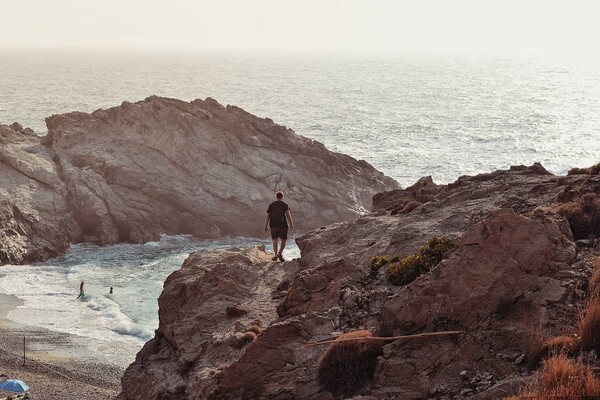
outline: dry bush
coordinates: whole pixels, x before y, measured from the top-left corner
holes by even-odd
[[[583,174],[596,175],[600,174],[600,163],[599,163],[587,168],[572,168],[572,169],[568,171],[568,175],[574,175]]]
[[[600,300],[591,300],[588,304],[584,315],[580,316],[579,323],[579,330],[581,349],[588,351],[595,349],[598,354],[600,354]]]
[[[324,353],[318,365],[317,378],[319,385],[324,389],[332,393],[336,396],[340,395],[347,396],[353,395],[369,381],[372,379],[377,362],[377,357],[382,355],[382,342],[370,341],[365,340],[359,341],[332,343]],[[359,331],[350,332],[340,336],[336,340],[342,339],[372,337],[373,335],[369,330],[361,330]]]
[[[547,359],[543,362],[541,370],[538,373],[531,386],[525,392],[518,396],[509,397],[514,400],[527,399],[541,400],[544,399],[595,399],[600,397],[600,380],[594,376],[590,369],[583,364],[580,360],[576,361],[571,359],[564,353],[559,353]]]
[[[600,301],[600,258],[595,264],[594,270],[588,284],[588,297],[590,300],[590,302],[595,301]]]
[[[597,194],[593,193],[587,193],[569,202],[558,207],[557,212],[568,220],[572,232],[575,239],[586,239],[592,236],[600,236],[600,200]]]
[[[579,350],[579,340],[573,336],[563,335],[561,336],[555,337],[545,340],[538,337],[534,338],[531,343],[527,354],[527,364],[532,368],[537,368],[542,362],[542,361],[550,356],[558,354],[565,354],[569,356],[574,356]]]
[[[404,206],[404,207],[401,212],[404,214],[408,214],[409,213],[421,205],[422,203],[418,201],[414,200],[409,202]]]

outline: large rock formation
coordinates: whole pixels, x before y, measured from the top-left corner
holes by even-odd
[[[174,234],[189,233],[205,238],[232,236],[262,236],[265,211],[276,190],[284,191],[297,227],[302,231],[359,216],[370,209],[374,192],[399,188],[397,182],[377,171],[366,162],[328,151],[321,143],[305,138],[268,119],[259,118],[233,106],[223,106],[211,99],[188,102],[151,96],[145,100],[87,114],[76,112],[47,118],[48,135],[41,139],[28,130],[2,127],[1,167],[0,184],[4,204],[0,219],[0,235],[10,236],[0,252],[0,263],[37,260],[60,254],[69,243],[93,237],[104,245],[125,241],[138,242],[157,239],[161,233]]]
[[[575,323],[591,267],[591,255],[579,256],[567,221],[553,212],[558,202],[588,192],[600,192],[600,176],[581,175],[556,178],[537,165],[460,179],[452,185],[439,186],[425,178],[409,189],[377,195],[376,212],[350,222],[344,222],[313,231],[298,240],[302,253],[301,260],[275,265],[264,256],[248,257],[260,250],[193,255],[166,283],[160,304],[160,326],[155,337],[144,348],[123,376],[123,399],[333,399],[329,389],[320,385],[316,373],[326,346],[305,347],[305,343],[324,339],[354,330],[366,329],[385,336],[444,330],[461,330],[462,335],[385,344],[371,381],[351,394],[380,399],[458,398],[475,395],[479,398],[498,398],[512,393],[529,375],[525,361],[532,339],[560,334]],[[457,250],[432,271],[404,287],[389,285],[382,270],[373,271],[367,257],[382,254],[408,256],[434,236],[450,235],[461,239]],[[254,341],[239,340],[256,318],[262,328]],[[250,313],[227,320],[225,308],[241,305]],[[258,271],[249,278],[235,278],[237,271]],[[167,370],[175,385],[157,372]],[[229,261],[233,257],[244,258],[243,263]],[[205,270],[215,271],[207,279]],[[218,274],[215,266],[221,256]]]
[[[366,162],[328,151],[321,143],[302,137],[268,119],[259,118],[233,106],[224,107],[212,99],[187,102],[150,96],[146,100],[88,114],[73,113],[47,118],[48,134],[44,141],[56,152],[79,221],[85,232],[99,237],[102,243],[114,243],[118,241],[144,241],[163,233],[191,233],[200,237],[214,238],[229,235],[261,235],[266,205],[274,200],[274,190],[284,191],[298,227],[303,230],[359,216],[370,208],[372,195],[378,191],[398,187],[396,182],[377,171]]]
[[[52,161],[52,151],[40,144],[39,137],[30,130],[25,129],[16,123],[10,126],[0,125],[0,263],[18,263],[43,260],[65,251],[70,242],[80,237],[80,231],[74,221],[68,205],[66,184],[60,179],[56,164]]]

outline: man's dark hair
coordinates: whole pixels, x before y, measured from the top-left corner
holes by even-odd
[[[278,199],[282,199],[284,195],[283,192],[279,191],[276,194],[276,198]]]

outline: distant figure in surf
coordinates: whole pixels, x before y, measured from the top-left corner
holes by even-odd
[[[113,294],[113,287],[110,287],[110,289],[109,294]]]
[[[288,229],[288,220],[289,222],[289,227],[293,228],[293,222],[290,209],[287,203],[283,201],[284,194],[279,190],[276,194],[276,200],[269,205],[266,213],[265,224],[265,231],[268,231],[270,226],[271,236],[273,243],[274,256],[271,260],[275,261],[278,259],[283,262],[284,260],[282,253],[286,245]],[[281,239],[281,246],[278,246],[278,239]]]
[[[84,282],[82,281],[80,285],[80,292],[77,298],[77,299],[82,298],[84,298]]]

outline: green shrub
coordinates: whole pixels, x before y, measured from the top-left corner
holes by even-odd
[[[448,257],[451,252],[455,250],[458,246],[457,242],[449,237],[444,236],[442,237],[434,237],[429,241],[427,246],[423,246],[420,248],[420,252],[426,259],[428,264],[432,265],[432,269],[444,259]]]
[[[370,265],[372,270],[376,271],[386,265],[390,262],[390,257],[385,255],[383,256],[373,256],[369,257],[369,259]]]
[[[390,283],[396,285],[407,285],[423,274],[428,272],[440,263],[443,259],[447,258],[450,253],[458,247],[457,242],[447,237],[435,237],[429,241],[427,246],[422,246],[417,254],[409,256],[397,262],[391,262],[387,268],[386,273],[387,278]]]
[[[388,255],[385,255],[381,256],[373,256],[369,257],[370,266],[373,271],[377,271],[386,265],[392,262],[396,262],[400,260],[399,256],[395,256],[391,257]]]

